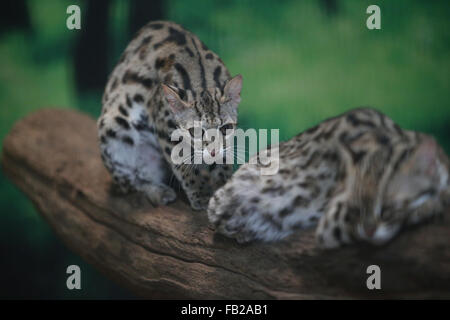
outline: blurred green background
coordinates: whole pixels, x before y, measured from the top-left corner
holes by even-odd
[[[450,30],[448,21],[450,14],[450,1],[415,1],[411,0],[381,1],[341,0],[267,1],[263,0],[191,1],[182,0],[156,1],[95,0],[97,8],[92,6],[93,0],[80,1],[31,0],[27,1],[6,1],[0,21],[0,137],[2,141],[15,122],[30,112],[46,106],[80,109],[96,117],[101,111],[100,100],[106,77],[139,24],[158,18],[173,20],[195,33],[213,50],[220,55],[233,75],[239,73],[245,78],[239,114],[241,128],[280,128],[280,139],[285,140],[326,118],[361,105],[376,107],[391,117],[403,127],[433,134],[449,153],[450,149]],[[27,198],[0,173],[0,298],[133,298],[131,294],[116,286],[64,247],[37,213]],[[66,290],[66,267],[71,264],[80,264],[82,272],[82,291]],[[67,30],[66,25],[66,7],[71,4],[78,4],[82,12],[82,30]],[[366,25],[366,7],[376,3],[381,9],[382,30],[367,30]],[[103,20],[105,30],[98,29]]]

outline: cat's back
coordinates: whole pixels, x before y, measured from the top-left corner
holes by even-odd
[[[218,55],[212,51],[194,34],[176,23],[169,21],[153,21],[142,27],[128,45],[111,75],[106,90],[129,84],[143,86],[148,92],[157,89],[159,83],[171,84],[178,88],[195,91],[208,88],[221,87],[230,77],[229,72]]]
[[[241,166],[224,188],[234,190],[226,194],[245,198],[261,196],[268,199],[267,204],[271,206],[270,199],[279,198],[284,202],[288,198],[294,199],[305,189],[309,191],[308,202],[319,197],[324,201],[327,193],[331,194],[333,188],[344,182],[347,176],[356,170],[368,158],[381,149],[389,149],[403,140],[408,139],[409,134],[401,129],[388,117],[375,109],[369,108],[357,108],[323,121],[317,125],[280,144],[276,147],[272,147],[271,155],[267,156],[267,150],[262,150],[248,160],[249,162]],[[270,165],[277,168],[269,174],[263,174],[268,171],[265,165],[258,159],[270,159]]]
[[[279,167],[269,175],[262,174],[264,167],[263,163],[255,163],[255,159],[261,156],[263,150],[250,159],[249,163],[242,165],[229,181],[211,197],[208,210],[208,217],[224,234],[235,237],[240,241],[247,241],[251,239],[276,240],[284,237],[295,230],[313,226],[324,213],[335,194],[341,193],[352,185],[353,178],[370,159],[381,150],[388,154],[399,142],[409,140],[409,134],[398,127],[391,119],[375,109],[367,108],[358,108],[326,120],[286,141],[279,144],[278,151],[271,160]]]

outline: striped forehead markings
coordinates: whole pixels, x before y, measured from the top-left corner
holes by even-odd
[[[183,81],[183,85],[185,90],[190,90],[192,89],[191,82],[189,75],[185,68],[179,63],[175,63],[174,67],[180,75]],[[195,93],[193,90],[193,94],[195,97]]]
[[[203,66],[201,55],[193,37],[191,37],[191,40],[196,51],[198,57],[198,61],[200,69],[200,73],[201,77],[202,85],[203,90],[206,90],[207,85],[206,84],[206,79],[204,65]]]

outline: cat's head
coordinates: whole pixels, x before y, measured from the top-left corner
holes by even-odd
[[[419,144],[411,150],[406,150],[400,156],[398,160],[398,164],[394,163],[397,167],[388,183],[384,200],[385,211],[391,210],[396,211],[400,210],[409,211],[417,210],[423,207],[435,208],[447,194],[449,186],[449,169],[445,153],[438,145],[435,140],[431,137],[423,135]],[[384,215],[388,216],[387,211]]]
[[[225,156],[225,151],[226,141],[232,137],[237,124],[237,109],[241,99],[240,97],[242,86],[242,76],[238,75],[227,81],[223,88],[210,88],[194,95],[190,90],[186,91],[170,85],[162,85],[165,99],[173,113],[176,124],[178,128],[185,131],[186,135],[191,138],[191,145],[195,147],[195,152],[202,152],[204,158],[211,158],[217,155],[221,157]],[[218,145],[211,142],[216,138],[211,138],[214,133],[222,138]]]
[[[449,161],[444,152],[432,137],[420,133],[418,142],[413,148],[405,148],[384,170],[385,175],[383,185],[378,185],[379,189],[372,217],[365,221],[366,225],[360,227],[363,235],[372,237],[373,242],[381,242],[390,238],[389,233],[395,234],[403,223],[413,223],[421,221],[425,217],[430,216],[445,209],[445,206],[449,205],[450,195]],[[371,232],[378,232],[379,234],[371,234]]]

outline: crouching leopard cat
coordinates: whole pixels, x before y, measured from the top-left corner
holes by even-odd
[[[98,121],[98,128],[102,158],[105,165],[123,192],[138,191],[145,193],[151,202],[158,205],[170,203],[176,199],[176,194],[169,184],[173,174],[181,185],[194,209],[205,209],[209,199],[214,191],[225,183],[232,173],[232,165],[206,164],[193,165],[186,161],[180,164],[174,164],[171,160],[171,152],[177,141],[171,141],[171,133],[177,129],[183,130],[194,139],[194,122],[200,124],[202,130],[215,129],[234,130],[237,120],[237,108],[240,102],[242,79],[240,75],[232,78],[219,56],[207,48],[196,36],[175,23],[162,21],[155,21],[144,26],[126,48],[107,83],[102,102],[103,106],[102,113]],[[225,154],[225,150],[208,150],[206,143],[200,143],[201,150],[192,150],[201,153],[206,157],[210,154],[214,157],[217,152]]]
[[[359,108],[328,120],[279,145],[279,172],[274,175],[260,175],[261,164],[245,164],[238,170],[227,184],[216,192],[209,202],[208,217],[224,235],[236,238],[240,242],[255,240],[272,241],[281,239],[298,230],[318,225],[316,235],[319,246],[331,248],[357,241],[365,241],[374,244],[382,244],[390,240],[405,225],[417,223],[440,212],[450,203],[449,159],[432,137],[420,133],[403,130],[388,117],[373,109]]]

